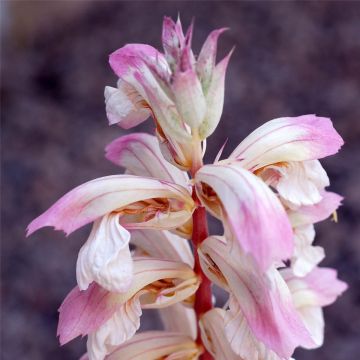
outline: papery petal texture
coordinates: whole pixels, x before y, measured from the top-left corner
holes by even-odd
[[[289,258],[293,250],[293,234],[285,210],[273,192],[256,176],[236,164],[230,165],[205,165],[197,173],[195,178],[198,195],[202,202],[212,214],[223,220],[239,243],[244,252],[252,255],[264,271],[274,262]]]
[[[236,355],[233,351],[225,335],[225,325],[224,321],[226,313],[226,311],[222,309],[218,308],[214,308],[204,314],[201,318],[199,323],[201,332],[201,337],[204,345],[213,357],[214,359],[219,360],[242,360],[240,356]]]
[[[96,331],[92,332],[88,335],[87,346],[87,351],[89,360],[95,360],[104,359],[106,355],[113,351],[116,347],[132,337],[139,328],[140,326],[140,317],[142,313],[141,306],[138,296],[134,296],[125,303],[113,314],[111,318],[98,328]]]
[[[109,125],[117,124],[123,128],[128,129],[138,125],[147,119],[152,114],[147,103],[137,91],[137,90],[127,83],[119,79],[117,89],[109,86],[105,87],[104,93],[107,117],[109,121]]]
[[[279,356],[289,358],[298,345],[309,345],[313,343],[309,334],[302,322],[292,302],[292,298],[285,282],[275,268],[271,267],[265,274],[261,273],[250,257],[243,254],[237,246],[229,246],[224,238],[211,236],[200,245],[201,259],[205,257],[212,260],[207,262],[201,261],[202,268],[206,275],[210,273],[220,273],[227,282],[226,290],[233,294],[233,299],[242,313],[254,337]],[[232,326],[225,329],[226,335],[232,345],[234,351],[241,351],[235,345],[237,340],[236,335],[239,326]],[[229,312],[234,318],[236,310],[232,307]]]
[[[332,123],[328,118],[318,117],[314,115],[305,115],[297,117],[285,117],[272,120],[259,127],[240,143],[230,156],[230,159],[235,159],[241,162],[244,167],[253,171],[265,166],[279,162],[312,160],[322,158],[336,153],[343,144],[343,140],[333,127]]]
[[[190,338],[183,334],[161,331],[148,331],[136,335],[130,340],[120,346],[107,357],[107,360],[146,360],[169,359],[196,360],[200,354],[200,351],[194,341]],[[182,352],[183,357],[170,357],[174,354]]]
[[[86,290],[93,280],[109,291],[118,292],[123,292],[129,289],[133,276],[133,267],[131,255],[129,247],[130,233],[119,224],[119,214],[109,214],[98,220],[94,224],[90,236],[79,252],[76,271],[77,276],[77,280],[80,290]]]
[[[186,189],[178,185],[154,179],[144,178],[128,175],[112,175],[90,181],[74,189],[65,195],[44,213],[30,223],[28,227],[28,236],[40,228],[47,226],[54,226],[56,230],[64,230],[67,235],[79,228],[112,211],[118,210],[127,206],[135,202],[153,198],[170,198],[175,199],[182,204],[185,212],[188,212],[188,218],[191,217],[193,202],[189,193]],[[185,222],[183,218],[179,219],[181,225]],[[176,227],[172,222],[169,228]],[[190,211],[186,210],[187,207]]]
[[[293,227],[297,227],[315,223],[319,222],[324,220],[333,214],[341,204],[343,197],[335,193],[326,191],[321,194],[322,200],[318,203],[313,205],[296,207],[288,210],[288,215],[291,223]]]
[[[153,257],[172,260],[182,262],[188,265],[192,268],[194,267],[194,257],[189,244],[189,241],[167,231],[149,230],[133,230],[131,233],[131,243],[135,245],[139,249],[140,249],[146,254]]]
[[[186,335],[190,337],[195,340],[197,336],[197,322],[196,315],[194,309],[187,306],[181,303],[178,303],[171,306],[162,308],[159,311],[162,322],[166,331],[181,333]]]
[[[116,139],[106,147],[106,158],[115,164],[124,167],[129,174],[148,177],[151,177],[175,183],[186,188],[189,186],[189,178],[186,172],[180,170],[165,160],[162,154],[156,137],[145,133],[136,133],[134,134],[126,135]]]

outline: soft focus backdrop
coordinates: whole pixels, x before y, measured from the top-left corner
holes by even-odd
[[[335,304],[326,309],[326,334],[324,347],[313,352],[301,351],[296,352],[296,360],[358,360],[360,351],[360,216],[360,82],[360,2],[229,2],[211,1],[207,2],[99,1],[1,1],[1,53],[2,183],[2,359],[77,359],[85,349],[83,340],[77,340],[61,348],[56,338],[57,310],[62,300],[75,283],[75,263],[78,250],[89,232],[89,226],[68,237],[46,228],[25,241],[25,228],[31,220],[45,210],[63,194],[77,185],[96,177],[117,173],[118,169],[104,159],[104,145],[126,132],[117,127],[108,127],[104,110],[103,89],[105,85],[114,85],[116,80],[107,63],[109,53],[129,42],[148,43],[160,48],[161,23],[164,15],[176,16],[180,13],[185,27],[195,17],[194,48],[196,52],[211,29],[227,26],[231,29],[221,37],[219,53],[222,58],[235,44],[236,50],[231,60],[226,81],[226,98],[222,120],[216,133],[208,141],[207,161],[211,162],[227,137],[226,155],[251,131],[264,122],[276,117],[312,113],[330,117],[347,144],[339,154],[323,161],[332,182],[330,189],[346,196],[344,206],[340,208],[338,225],[329,220],[317,226],[317,243],[325,247],[327,255],[323,265],[338,268],[340,278],[348,282],[351,288]],[[158,318],[153,314],[145,314],[144,329],[159,325]],[[154,131],[149,120],[146,125],[136,130]]]

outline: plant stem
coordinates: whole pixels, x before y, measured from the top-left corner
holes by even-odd
[[[201,242],[208,237],[208,230],[206,214],[206,209],[201,205],[194,188],[193,190],[193,198],[197,206],[197,207],[193,214],[193,226],[192,241],[194,249],[194,253],[195,263],[194,270],[201,280],[200,285],[195,295],[195,303],[194,307],[197,319],[197,325],[200,319],[203,314],[212,308],[212,298],[211,283],[202,271],[199,260],[197,249]],[[204,349],[205,351],[200,358],[202,360],[212,360],[212,356]],[[197,344],[202,345],[202,341],[201,339],[199,325],[198,326]]]

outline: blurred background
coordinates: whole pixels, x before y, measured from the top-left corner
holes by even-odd
[[[77,359],[85,350],[84,340],[78,339],[60,348],[56,336],[57,310],[62,300],[75,283],[75,264],[78,250],[88,235],[89,227],[81,229],[68,238],[49,229],[42,230],[25,240],[26,225],[67,191],[88,180],[101,176],[118,173],[118,169],[104,159],[104,145],[126,132],[117,127],[108,127],[104,109],[103,90],[105,85],[115,85],[116,78],[108,65],[108,54],[129,42],[149,43],[160,49],[161,22],[164,15],[175,17],[180,13],[185,27],[195,18],[194,48],[197,53],[210,30],[224,26],[231,28],[220,39],[219,60],[235,45],[227,76],[225,105],[222,120],[216,133],[208,141],[207,161],[211,162],[227,137],[226,156],[251,131],[264,122],[273,118],[313,113],[331,118],[346,143],[340,153],[323,161],[332,182],[330,189],[346,196],[344,204],[339,211],[339,224],[329,220],[317,225],[317,243],[325,247],[327,256],[322,265],[338,268],[340,278],[348,282],[350,289],[333,305],[325,309],[326,334],[324,347],[314,351],[296,351],[296,360],[358,360],[360,351],[360,188],[360,1],[320,2],[142,1],[1,1],[1,45],[2,197],[2,359]],[[147,330],[160,325],[156,315],[146,313],[143,325]],[[136,129],[153,132],[152,121]]]

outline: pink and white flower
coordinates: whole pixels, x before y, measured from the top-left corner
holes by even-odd
[[[157,130],[157,134],[164,156],[171,162],[181,168],[188,170],[192,167],[194,153],[193,149],[194,144],[207,138],[215,129],[220,119],[224,100],[224,83],[226,70],[230,54],[216,65],[217,39],[224,29],[213,31],[204,43],[197,61],[191,49],[192,34],[193,30],[191,25],[185,36],[179,19],[175,24],[172,19],[165,17],[163,25],[163,40],[164,54],[147,45],[139,44],[129,44],[121,48],[110,55],[110,64],[119,79],[117,88],[105,87],[105,94],[106,110],[110,124],[117,124],[125,128],[133,127],[145,120],[151,115],[154,119]]]

